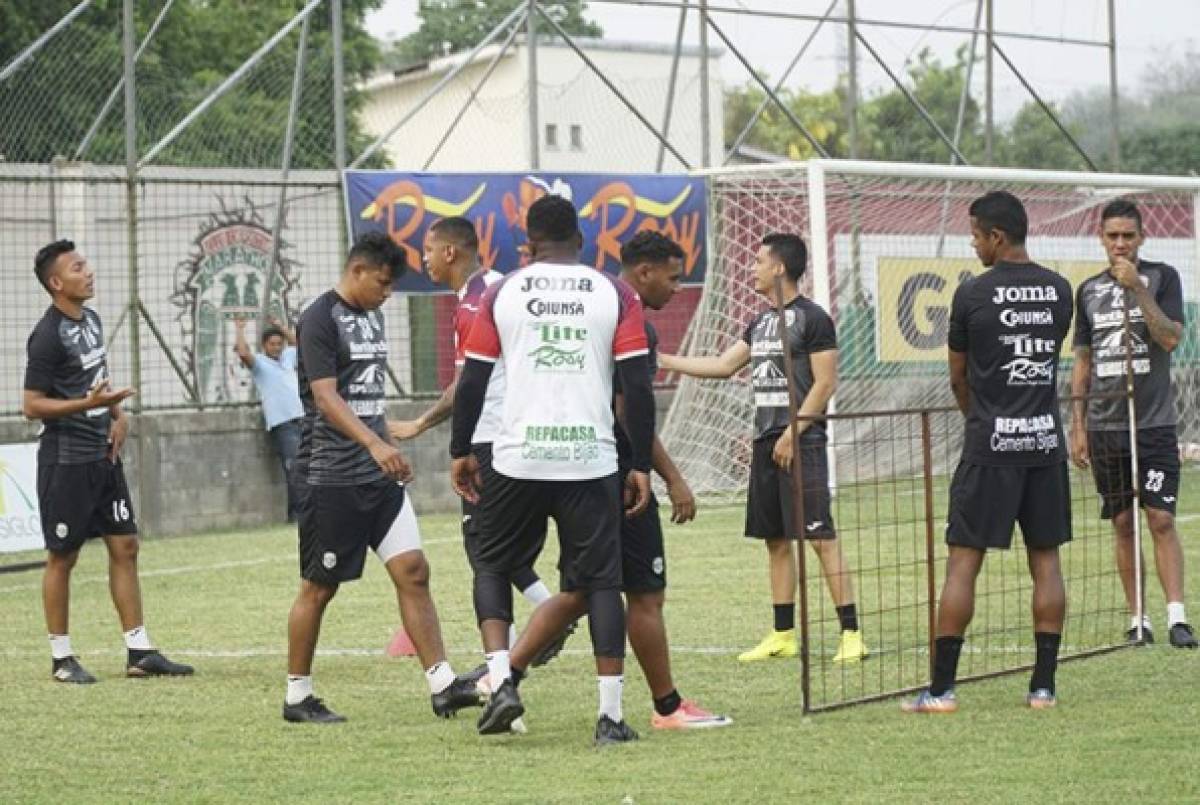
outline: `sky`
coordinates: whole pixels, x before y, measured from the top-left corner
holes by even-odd
[[[1200,49],[1200,0],[1116,0],[1118,83],[1123,92],[1137,90],[1147,66],[1170,55]],[[1000,45],[1042,97],[1059,101],[1077,90],[1108,87],[1108,48],[997,38]],[[995,0],[995,30],[1108,42],[1107,0]],[[766,18],[730,13],[713,13],[714,20],[755,67],[777,80],[817,23]],[[587,15],[603,27],[607,39],[673,44],[679,12],[675,9],[624,5],[590,0]],[[858,18],[971,28],[978,0],[857,0]],[[863,25],[862,34],[896,73],[926,45],[945,61],[951,60],[956,48],[969,42],[970,34],[928,32]],[[786,84],[820,92],[833,86],[845,57],[845,25],[825,24]],[[369,31],[379,38],[398,38],[418,28],[417,0],[389,0],[366,20]],[[709,0],[710,8],[736,8],[823,15],[832,0]],[[994,62],[996,116],[1001,120],[1015,113],[1030,97],[998,57]],[[859,54],[860,87],[864,96],[892,88],[888,76],[861,47]],[[749,76],[734,56],[726,52],[721,63],[721,77],[726,84],[744,84]],[[973,92],[982,100],[984,72],[980,63],[973,77]],[[696,15],[692,14],[685,36],[688,43],[698,44]],[[722,44],[715,35],[710,35],[710,47]],[[983,53],[982,36],[976,52]]]

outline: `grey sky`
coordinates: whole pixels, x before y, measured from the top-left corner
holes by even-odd
[[[1200,0],[1116,0],[1119,84],[1126,90],[1136,89],[1147,65],[1172,53],[1177,55],[1200,46]],[[999,39],[1001,46],[1039,92],[1050,99],[1062,99],[1076,90],[1107,85],[1107,50],[1103,48]],[[1107,0],[995,0],[995,30],[1033,32],[1043,35],[1107,41]],[[755,66],[777,79],[816,23],[717,13],[715,20]],[[591,0],[588,15],[604,28],[607,39],[672,43],[679,14],[675,9],[622,6]],[[977,0],[857,0],[859,18],[971,27]],[[970,36],[872,27],[861,29],[872,45],[896,72],[925,45],[947,61],[958,46],[967,43]],[[834,85],[845,40],[845,26],[826,24],[787,84],[822,91]],[[368,29],[379,38],[402,36],[417,28],[417,0],[389,0],[382,9],[368,17]],[[710,6],[785,11],[821,15],[831,0],[710,0]],[[1029,97],[1000,60],[995,59],[997,116],[1011,116]],[[864,95],[891,87],[887,76],[860,47],[860,82]],[[720,66],[725,83],[744,84],[747,74],[733,56],[727,53]],[[687,42],[698,41],[694,13],[687,31]],[[976,69],[973,85],[982,98],[983,70]],[[709,42],[721,45],[714,35]]]

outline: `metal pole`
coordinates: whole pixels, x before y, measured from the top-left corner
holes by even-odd
[[[710,21],[708,15],[708,0],[699,0],[700,23],[699,28],[700,60],[699,70],[700,102],[701,165],[708,168],[711,164],[711,148],[710,144],[711,134],[711,122],[709,104],[709,53],[707,29],[706,23]]]
[[[91,0],[81,0],[73,9],[39,37],[20,53],[7,65],[0,72],[0,83],[19,69],[21,65],[39,50],[42,46],[70,23],[91,5]]]
[[[331,0],[331,11],[333,71],[333,86],[332,90],[334,125],[334,165],[340,177],[345,168],[346,152],[345,105],[344,90],[344,68],[342,0]]]
[[[773,90],[775,94],[779,93],[790,75],[808,49],[823,25],[831,15],[840,0],[832,0],[824,16],[817,23],[795,56],[781,75]],[[772,100],[771,96],[767,95],[762,100],[726,153],[723,165],[727,165],[747,138],[766,108],[770,105]]]
[[[91,126],[80,143],[75,153],[75,159],[79,161],[91,143],[111,109],[121,95],[124,84],[124,76],[122,76],[105,101]],[[133,57],[136,63],[160,26],[166,15],[173,4],[175,0],[167,0]]]
[[[442,89],[475,60],[479,53],[494,40],[519,17],[528,12],[524,6],[518,6],[506,17],[483,39],[478,43],[468,55],[444,76],[411,108],[386,132],[379,137],[349,164],[349,168],[356,168],[374,153],[403,126],[424,108]]]
[[[985,19],[985,121],[985,164],[994,165],[994,68],[993,64],[994,42],[994,0],[985,0],[986,4]]]
[[[978,36],[978,30],[985,0],[978,0],[974,22],[976,32],[972,34],[962,88],[959,99],[953,141],[957,147],[961,144],[962,131],[965,121],[965,110],[969,96]],[[935,255],[940,258],[943,254],[949,208],[951,183],[947,180],[943,193],[938,234],[938,239]],[[952,153],[950,161],[951,166],[957,164],[957,156]]]
[[[1120,146],[1119,103],[1117,61],[1116,28],[1115,0],[1108,0],[1108,19],[1109,39],[1108,43],[1109,57],[1110,129],[1110,170],[1115,172],[1120,170],[1121,153]]]
[[[1133,567],[1136,604],[1134,615],[1137,621],[1135,628],[1136,639],[1140,644],[1144,639],[1143,619],[1144,615],[1144,597],[1141,524],[1140,511],[1140,474],[1137,435],[1135,400],[1135,383],[1133,357],[1133,344],[1131,328],[1131,307],[1135,302],[1132,292],[1123,289],[1123,343],[1125,355],[1125,386],[1130,456],[1130,470],[1132,485]]]
[[[138,174],[137,113],[135,78],[135,31],[134,0],[123,0],[122,17],[122,34],[124,81],[127,240],[128,266],[128,303],[129,307],[131,386],[136,392],[130,403],[131,410],[135,412],[142,410],[142,391],[139,314],[141,308],[138,283],[137,172]]]
[[[857,51],[856,0],[846,0],[847,32],[847,77],[848,81],[847,88],[846,109],[848,124],[849,155],[853,160],[858,158],[857,106],[858,98]]]
[[[669,133],[680,60],[688,8],[688,0],[683,0],[680,11],[676,34],[674,50],[664,111],[662,130],[664,137],[669,137]],[[660,143],[656,162],[656,172],[662,172],[665,158],[665,146]]]
[[[921,416],[921,429],[925,510],[925,548],[927,611],[927,622],[928,626],[927,645],[929,657],[929,670],[932,679],[935,650],[937,601],[936,597],[934,532],[935,526],[933,500],[934,493],[931,446],[932,438],[931,434],[930,411],[922,411]]]
[[[280,251],[282,234],[286,217],[287,185],[292,155],[296,122],[303,84],[309,24],[309,20],[306,16],[300,32],[295,63],[294,78],[284,139],[276,219],[273,231],[271,258],[267,268],[259,318],[259,330],[260,334],[264,331],[268,320],[272,293]],[[285,321],[288,316],[285,306],[282,311]]]
[[[528,0],[528,7],[526,11],[527,67],[528,116],[530,159],[530,169],[534,171],[540,170],[540,138],[538,96],[537,39],[537,20],[538,0]]]

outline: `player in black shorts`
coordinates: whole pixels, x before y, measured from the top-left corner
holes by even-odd
[[[838,616],[841,633],[834,663],[858,663],[869,654],[860,631],[851,576],[833,520],[828,480],[826,424],[823,420],[807,418],[823,414],[836,386],[838,352],[835,325],[825,310],[799,293],[799,283],[807,266],[807,248],[800,236],[773,233],[764,238],[756,256],[753,278],[755,292],[773,303],[750,322],[742,338],[716,357],[660,356],[664,368],[697,377],[728,378],[749,364],[754,412],[754,438],[746,513],[745,536],[764,541],[768,553],[774,629],[754,647],[738,655],[741,662],[798,656],[799,647],[795,632],[796,560],[793,543],[801,537],[795,527],[791,470],[797,429],[799,433],[805,539],[817,555]],[[790,422],[785,356],[780,330],[775,285],[777,279],[781,282],[785,312],[785,330],[790,341],[794,379],[801,403],[798,422]]]
[[[1187,621],[1184,605],[1184,555],[1175,524],[1180,468],[1176,410],[1170,372],[1172,351],[1181,343],[1185,319],[1182,288],[1178,272],[1168,264],[1139,259],[1138,252],[1144,240],[1141,214],[1134,202],[1124,198],[1110,201],[1100,213],[1100,238],[1111,267],[1081,284],[1076,299],[1075,362],[1072,375],[1073,396],[1121,394],[1125,391],[1127,362],[1125,324],[1129,318],[1137,439],[1139,496],[1153,539],[1156,565],[1165,596],[1170,645],[1181,648],[1198,648],[1196,636]],[[1126,640],[1141,640],[1153,643],[1151,624],[1138,601],[1134,571],[1132,470],[1127,401],[1123,396],[1076,402],[1072,419],[1072,458],[1081,469],[1090,465],[1102,500],[1101,518],[1113,520],[1118,570],[1132,617]]]
[[[101,536],[108,550],[110,591],[125,635],[127,651],[126,674],[131,677],[191,675],[193,667],[172,662],[153,648],[144,624],[137,561],[139,546],[132,503],[119,455],[128,432],[128,420],[120,404],[134,393],[131,388],[112,390],[100,317],[83,303],[94,296],[94,271],[70,240],[60,240],[43,247],[34,258],[35,275],[54,300],[27,340],[28,360],[24,381],[23,414],[43,421],[38,457],[38,492],[41,526],[48,554],[43,581],[43,599],[52,655],[52,678],[63,683],[91,684],[97,680],[81,666],[71,647],[68,626],[70,576],[84,541]]]
[[[297,370],[301,400],[305,409],[302,437],[295,468],[302,492],[298,514],[301,585],[288,619],[288,676],[283,718],[293,722],[328,723],[345,721],[313,695],[312,663],[324,610],[342,583],[360,578],[368,548],[374,549],[396,587],[402,621],[413,640],[428,682],[434,714],[447,718],[461,708],[481,704],[474,681],[456,677],[445,657],[438,616],[429,590],[429,572],[411,499],[404,485],[412,471],[387,434],[384,406],[388,345],[379,308],[391,296],[393,280],[406,269],[403,251],[384,233],[370,233],[360,237],[351,248],[338,285],[317,298],[301,315],[297,328],[298,347]]]
[[[530,206],[526,220],[532,263],[496,282],[485,294],[466,346],[466,361],[456,392],[451,449],[453,486],[462,497],[474,501],[482,487],[482,526],[474,583],[475,607],[486,649],[492,696],[477,725],[482,734],[506,732],[524,710],[511,673],[508,634],[512,605],[511,572],[535,560],[551,516],[557,524],[563,597],[587,604],[600,696],[595,738],[596,745],[636,741],[637,735],[624,720],[622,705],[625,623],[621,595],[620,533],[621,501],[611,400],[613,371],[620,372],[633,456],[625,485],[635,515],[649,503],[650,446],[654,429],[654,402],[646,355],[648,350],[640,302],[627,283],[579,263],[580,236],[577,214],[570,200],[547,195]],[[507,375],[502,422],[493,444],[492,465],[482,471],[470,448],[491,373],[500,357]],[[549,601],[536,609],[526,630],[537,646],[563,631],[570,619],[553,617]]]
[[[1038,710],[1055,705],[1055,674],[1066,602],[1058,548],[1072,537],[1067,455],[1056,393],[1059,354],[1070,326],[1073,305],[1070,284],[1064,277],[1031,261],[1024,245],[1029,222],[1022,203],[1010,193],[995,190],[975,200],[969,208],[973,248],[987,271],[962,283],[954,294],[948,340],[951,388],[966,419],[962,457],[951,482],[946,538],[950,551],[939,605],[932,684],[915,699],[904,704],[905,712],[954,712],[957,708],[954,685],[963,636],[973,614],[976,580],[988,549],[1008,549],[1016,523],[1022,528],[1033,585],[1033,612],[1036,658],[1026,703]]]
[[[651,692],[654,709],[651,724],[654,729],[694,729],[732,725],[732,719],[712,713],[680,695],[672,677],[668,642],[663,613],[667,577],[663,534],[656,497],[652,495],[647,509],[634,517],[623,518],[621,526],[622,577],[627,609],[627,634]],[[656,231],[641,231],[621,247],[622,279],[635,290],[645,306],[660,311],[678,291],[684,253],[676,243]],[[665,483],[672,505],[671,521],[680,524],[694,519],[696,508],[694,495],[657,436],[652,443],[652,466]],[[512,647],[511,664],[515,679],[521,679],[539,647],[530,644],[527,634]],[[619,471],[623,479],[630,468],[632,449],[623,427],[616,430]],[[649,320],[644,324],[648,345],[648,369],[651,382],[657,373],[656,350],[659,336]],[[619,375],[614,375],[613,385],[619,421],[623,404]],[[585,613],[581,607],[572,613],[576,618]],[[549,606],[559,605],[560,599],[551,599]]]

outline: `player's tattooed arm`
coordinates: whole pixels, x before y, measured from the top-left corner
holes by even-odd
[[[411,439],[449,419],[453,411],[455,395],[461,368],[455,377],[432,406],[415,419],[399,421],[388,421],[389,432],[394,439],[401,440]]]
[[[662,353],[658,357],[661,368],[693,377],[723,379],[730,377],[745,366],[750,360],[750,346],[740,339],[718,356],[688,357]]]
[[[666,485],[668,494],[672,504],[671,522],[679,524],[685,523],[694,519],[696,514],[696,501],[691,489],[656,434],[653,441],[651,456],[653,469],[660,475]]]
[[[1131,293],[1142,313],[1151,337],[1160,347],[1169,352],[1173,351],[1181,341],[1183,333],[1183,325],[1173,320],[1165,314],[1146,286],[1141,282],[1135,265],[1127,259],[1117,258],[1110,269],[1113,278]]]
[[[963,414],[967,414],[969,406],[969,391],[967,371],[967,353],[949,349],[948,354],[948,360],[951,388],[958,407]]]
[[[1071,383],[1072,404],[1071,431],[1069,439],[1071,461],[1079,468],[1088,468],[1090,459],[1088,449],[1086,425],[1086,411],[1087,403],[1084,399],[1089,392],[1092,368],[1092,359],[1091,348],[1085,345],[1075,346],[1074,354],[1075,358],[1072,370]]]

